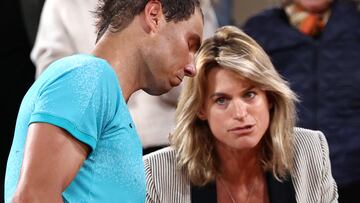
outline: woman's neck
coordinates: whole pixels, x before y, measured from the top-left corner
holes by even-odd
[[[231,149],[227,147],[221,146],[217,146],[216,148],[218,156],[220,162],[219,173],[222,177],[224,179],[230,184],[235,183],[243,183],[245,184],[254,180],[254,178],[263,177],[263,170],[261,166],[261,162],[259,157],[260,149],[260,144],[254,148],[250,149],[242,150],[237,150]]]
[[[249,150],[236,151],[223,149],[217,149],[220,162],[220,166],[218,176],[216,177],[217,193],[217,201],[221,203],[226,202],[239,203],[237,202],[256,203],[268,203],[268,197],[265,174],[261,166],[259,151],[260,147],[256,147],[256,148]]]

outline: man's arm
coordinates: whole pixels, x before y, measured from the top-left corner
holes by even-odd
[[[22,202],[54,202],[52,203],[63,202],[62,197],[62,193],[64,190],[71,182],[75,176],[89,153],[90,149],[87,145],[77,140],[66,131],[53,125],[45,123],[32,123],[29,127],[25,148],[24,155],[19,182],[13,198],[13,203]]]

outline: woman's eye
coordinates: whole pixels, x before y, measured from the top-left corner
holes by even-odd
[[[243,97],[246,99],[251,99],[255,97],[256,95],[257,94],[253,91],[249,91],[245,93]]]
[[[226,100],[224,97],[220,97],[216,99],[215,102],[216,103],[220,105],[221,105],[225,104]]]

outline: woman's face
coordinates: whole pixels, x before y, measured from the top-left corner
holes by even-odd
[[[294,2],[300,5],[306,10],[310,12],[312,12],[317,13],[322,12],[326,10],[330,7],[332,0],[294,0]]]
[[[226,70],[220,67],[215,67],[208,74],[207,90],[204,105],[198,115],[200,119],[207,120],[213,134],[217,141],[216,144],[237,150],[241,150],[254,148],[259,142],[264,135],[269,125],[269,110],[270,106],[265,91],[258,88],[242,77],[232,71]]]

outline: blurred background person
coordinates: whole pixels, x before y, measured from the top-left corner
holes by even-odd
[[[96,35],[95,30],[95,25],[92,19],[93,11],[98,1],[94,0],[46,0],[41,16],[41,19],[34,47],[31,53],[31,58],[36,66],[36,78],[47,68],[47,66],[57,59],[77,53],[90,53],[95,44]],[[174,114],[181,85],[161,96],[151,96],[143,91],[139,91],[132,95],[128,103],[129,108],[142,142],[145,154],[168,145],[168,136],[174,126]],[[216,28],[221,25],[230,23],[234,21],[231,10],[232,0],[219,1],[207,0],[202,0],[201,3],[204,16],[204,36],[205,38],[213,34]]]
[[[237,28],[232,26],[225,26],[217,31],[214,37],[207,39],[200,48],[196,60],[198,73],[193,79],[189,79],[183,88],[176,113],[177,123],[175,130],[171,137],[172,146],[149,154],[144,157],[144,161],[147,181],[147,202],[157,203],[162,202],[178,202],[182,203],[197,202],[249,202],[253,203],[276,202],[317,202],[326,203],[337,202],[337,189],[335,181],[332,176],[327,141],[321,131],[313,131],[301,128],[295,128],[296,113],[295,106],[296,96],[274,68],[268,56],[255,41]]]
[[[95,47],[96,33],[95,24],[92,11],[94,11],[98,1],[99,0],[46,0],[42,10],[40,21],[35,43],[31,53],[31,58],[36,66],[36,78],[45,70],[50,63],[60,58],[78,53],[89,53]]]
[[[299,113],[299,126],[312,129],[321,130],[327,137],[329,145],[333,173],[339,187],[339,201],[345,203],[358,202],[357,194],[360,189],[360,134],[360,86],[360,13],[356,8],[356,4],[350,1],[326,0],[291,0],[282,2],[281,6],[265,10],[250,18],[243,26],[244,30],[258,42],[270,56],[276,68],[290,83],[292,88],[300,97],[300,102],[297,109]]]

